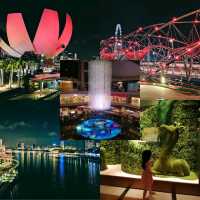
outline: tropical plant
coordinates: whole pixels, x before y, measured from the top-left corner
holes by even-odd
[[[113,140],[115,141],[102,141],[100,146],[105,148],[105,159],[107,164],[119,164],[121,161],[121,153],[120,155],[121,151],[120,149],[121,147],[121,141]]]
[[[121,158],[121,169],[125,172],[133,174],[141,174],[142,169],[141,166],[141,161],[142,153],[145,149],[149,149],[149,148],[148,144],[142,144],[138,143],[135,141],[127,141],[127,143],[122,147]]]
[[[105,155],[106,151],[104,147],[101,147],[100,150],[100,170],[103,170],[107,169],[106,160]]]
[[[5,61],[4,60],[0,60],[0,86],[3,86],[4,84],[4,77],[5,65]]]

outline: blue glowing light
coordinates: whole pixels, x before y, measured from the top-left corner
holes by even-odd
[[[90,119],[85,121],[77,126],[76,129],[77,133],[82,136],[89,139],[99,140],[110,139],[114,137],[115,137],[121,133],[121,129],[119,125],[115,122],[111,120],[107,119],[97,118],[93,118],[95,119]]]

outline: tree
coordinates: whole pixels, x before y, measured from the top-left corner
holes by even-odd
[[[24,70],[26,63],[25,61],[20,58],[17,62],[18,62],[18,86],[21,87],[22,85],[22,78],[24,75]]]
[[[4,60],[1,60],[0,63],[0,86],[3,86],[4,84],[4,76],[5,64]]]
[[[9,86],[11,89],[13,84],[14,78],[14,72],[18,70],[19,66],[20,63],[16,60],[14,59],[9,59],[8,63],[7,68],[9,72]]]

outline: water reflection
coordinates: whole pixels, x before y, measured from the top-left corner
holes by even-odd
[[[44,152],[22,152],[15,153],[14,157],[19,160],[20,164],[19,171],[19,176],[16,183],[12,189],[13,194],[13,198],[52,198],[56,199],[61,198],[86,198],[99,199],[99,160],[97,159],[81,156],[74,157],[70,156],[67,157],[63,154],[51,154]]]
[[[65,159],[63,154],[61,154],[59,158],[60,164],[59,162],[60,170],[59,168],[60,174],[60,178],[61,184],[64,180],[65,168]]]

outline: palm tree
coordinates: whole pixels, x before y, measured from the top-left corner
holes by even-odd
[[[13,62],[13,59],[10,59],[8,63],[7,68],[9,72],[9,88],[12,88],[13,80],[14,68],[13,64],[14,66]]]
[[[19,66],[19,62],[18,62],[14,59],[12,58],[10,58],[6,60],[6,70],[9,74],[9,88],[12,88],[14,76],[14,72],[16,72]]]
[[[4,63],[5,65],[4,60],[1,60],[0,63],[0,86],[3,86],[4,84],[4,68],[5,67]]]
[[[27,75],[27,66],[29,66],[29,65],[28,61],[26,61],[21,58],[20,61],[20,67],[19,65],[20,69],[20,75],[21,73],[20,81],[20,85],[22,83],[22,79],[25,78],[23,77]]]
[[[21,87],[22,77],[24,75],[24,71],[23,70],[25,66],[25,61],[21,60],[22,59],[17,59],[9,58],[7,59],[0,60],[0,86],[4,85],[4,84],[6,80],[5,75],[8,75],[9,84],[8,82],[10,88],[12,88],[13,83],[14,79],[14,74],[17,74],[17,82],[19,87]]]
[[[17,71],[17,79],[18,87],[21,87],[21,78],[23,75],[23,71],[24,61],[20,59],[18,59],[17,61],[16,59],[15,65],[14,63],[15,67],[15,68]]]

